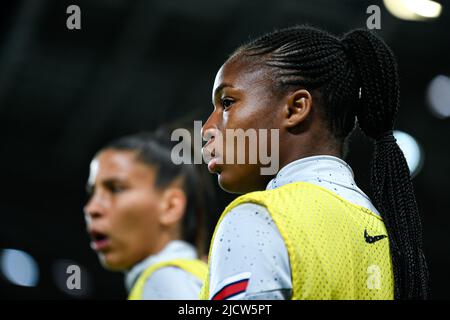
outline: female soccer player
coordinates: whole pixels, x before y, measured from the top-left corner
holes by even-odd
[[[91,246],[96,251],[103,266],[108,269],[116,271],[126,271],[126,286],[129,293],[129,299],[197,299],[206,271],[206,264],[198,259],[203,237],[201,212],[205,209],[202,200],[205,196],[195,167],[191,165],[175,165],[171,160],[171,147],[162,138],[148,133],[144,133],[122,138],[108,145],[98,152],[92,162],[88,186],[91,196],[84,210],[89,234],[92,239]],[[193,244],[197,245],[198,251]]]
[[[399,104],[399,84],[396,64],[392,52],[380,38],[366,30],[354,30],[339,38],[321,30],[310,27],[298,26],[269,33],[237,49],[218,71],[213,88],[214,110],[202,129],[204,138],[208,141],[203,150],[214,157],[208,164],[209,170],[217,174],[220,186],[226,191],[243,194],[225,209],[216,227],[209,254],[209,273],[201,294],[202,299],[420,299],[428,297],[428,274],[422,248],[422,234],[419,214],[406,161],[392,133]],[[260,174],[261,164],[219,163],[234,146],[224,133],[228,129],[279,129],[279,162],[281,168],[274,177]],[[346,139],[357,124],[375,143],[372,170],[373,203],[355,184],[352,169],[342,160]],[[217,146],[219,134],[224,139],[223,147]]]

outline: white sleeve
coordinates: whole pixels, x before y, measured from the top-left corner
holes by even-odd
[[[202,282],[194,276],[183,270],[176,267],[169,266],[157,270],[148,278],[144,286],[142,298],[144,300],[198,300]]]
[[[224,218],[218,227],[214,240],[210,264],[210,276],[209,299],[215,298],[226,299],[256,299],[260,300],[267,299],[273,300],[278,299],[290,299],[292,292],[292,286],[291,273],[288,254],[284,241],[269,213],[265,207],[251,203],[246,203],[233,208]]]

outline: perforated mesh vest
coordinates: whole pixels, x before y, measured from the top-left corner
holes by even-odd
[[[218,223],[217,227],[229,211],[243,203],[254,203],[266,207],[282,236],[289,254],[293,288],[292,299],[393,299],[394,293],[393,274],[388,240],[385,226],[381,218],[369,210],[351,203],[324,188],[306,182],[298,182],[285,185],[275,189],[250,193],[239,197],[226,207]],[[200,294],[200,299],[209,299],[209,273]],[[212,243],[215,237],[214,233]]]

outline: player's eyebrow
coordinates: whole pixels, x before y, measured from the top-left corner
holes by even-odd
[[[115,177],[109,177],[102,180],[98,182],[103,186],[107,188],[109,188],[117,183],[119,183],[123,181],[119,178]],[[86,190],[88,194],[92,194],[95,190],[95,185],[88,182],[86,185]]]
[[[234,88],[231,84],[225,83],[220,84],[214,91],[213,96],[213,105],[214,103],[215,97],[222,92],[224,88],[231,87],[229,88]]]

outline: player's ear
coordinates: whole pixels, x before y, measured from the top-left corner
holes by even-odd
[[[170,226],[175,224],[181,221],[183,217],[186,207],[187,203],[187,199],[185,194],[183,190],[178,187],[169,187],[163,191],[161,195],[160,206],[159,222],[164,226]]]
[[[307,118],[311,111],[313,102],[312,97],[308,90],[301,89],[294,92],[288,96],[286,104],[284,107],[284,119],[283,123],[286,128],[292,128],[297,126]]]

